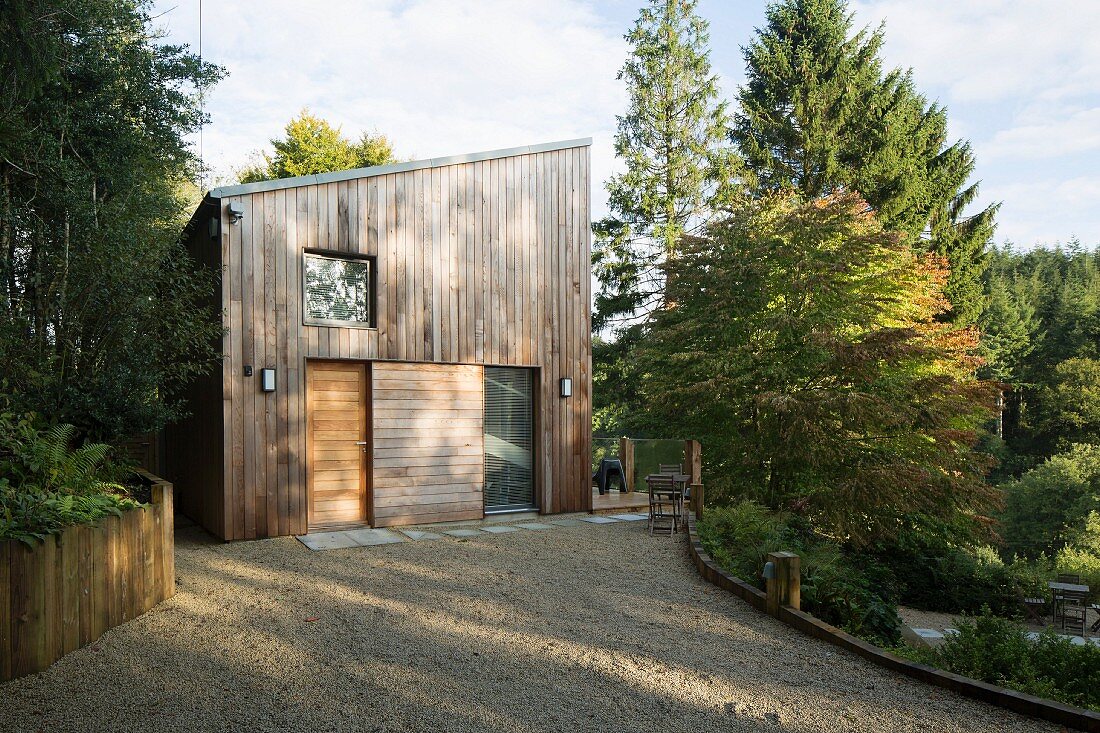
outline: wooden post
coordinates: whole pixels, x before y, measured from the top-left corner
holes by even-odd
[[[622,465],[624,473],[624,482],[626,491],[630,492],[634,490],[634,444],[632,440],[626,437],[620,437],[620,451],[619,455]]]
[[[704,499],[704,486],[700,483],[694,483],[690,485],[691,503],[691,508],[696,520],[701,519],[703,515]]]
[[[800,611],[800,558],[796,553],[785,551],[768,553],[767,560],[774,564],[774,578],[767,579],[767,608],[770,615],[778,616],[780,607],[786,606]]]
[[[699,442],[695,440],[686,440],[684,449],[685,461],[684,471],[691,477],[689,483],[694,484],[698,484],[702,482],[701,473],[701,447]]]

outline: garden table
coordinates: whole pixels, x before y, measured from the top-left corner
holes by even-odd
[[[668,495],[673,502],[676,508],[677,517],[683,517],[684,503],[684,499],[687,495],[688,491],[688,487],[691,481],[691,476],[686,474],[672,473],[654,473],[646,476],[647,486],[651,478],[663,477],[672,479],[674,487],[673,491],[667,491],[655,490],[655,493],[659,493],[664,495]],[[684,522],[684,527],[686,532],[686,522]]]
[[[1091,588],[1087,585],[1052,581],[1048,583],[1052,597],[1052,620],[1056,622],[1058,618],[1058,613],[1060,598],[1060,594],[1068,593],[1073,595],[1086,596]]]

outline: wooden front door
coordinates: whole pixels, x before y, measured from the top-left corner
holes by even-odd
[[[309,362],[307,368],[307,402],[309,454],[307,473],[309,492],[309,529],[313,529],[368,522],[370,517],[367,463],[369,459],[368,409],[369,403],[369,377],[366,364],[347,362]]]

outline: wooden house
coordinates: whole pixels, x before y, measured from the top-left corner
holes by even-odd
[[[218,188],[207,193],[183,234],[195,259],[221,275],[213,296],[224,321],[222,368],[189,388],[190,417],[168,429],[164,444],[166,476],[175,483],[182,511],[225,540],[261,538],[343,526],[385,526],[477,519],[492,511],[533,510],[550,513],[590,510],[590,317],[589,138]]]

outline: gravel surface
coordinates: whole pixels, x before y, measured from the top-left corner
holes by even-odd
[[[1054,731],[1058,728],[897,676],[773,621],[697,576],[681,538],[650,537],[642,523],[618,523],[316,552],[289,538],[224,545],[210,543],[194,528],[177,533],[178,595],[58,662],[45,673],[0,685],[0,731],[523,731],[532,733],[568,731]]]

